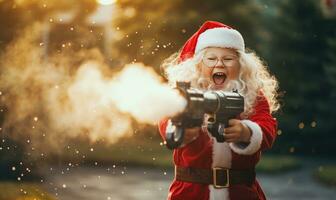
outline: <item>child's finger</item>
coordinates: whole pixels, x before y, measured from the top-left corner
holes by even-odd
[[[240,123],[240,120],[234,119],[230,119],[228,123],[229,126],[233,126]]]
[[[227,139],[237,138],[237,134],[231,133],[233,134],[226,134],[225,133],[224,138]]]
[[[225,134],[224,137],[227,142],[231,141],[229,140],[234,140],[238,139],[238,138],[237,134]]]
[[[226,134],[235,133],[233,132],[238,132],[239,130],[240,129],[236,126],[232,126],[234,127],[229,127],[224,129],[224,133]]]

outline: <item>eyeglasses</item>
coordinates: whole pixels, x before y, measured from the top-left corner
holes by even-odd
[[[218,64],[219,60],[220,60],[223,66],[230,67],[234,65],[237,60],[237,57],[233,56],[226,56],[222,58],[219,58],[215,56],[205,56],[202,58],[202,62],[208,67],[214,67]]]

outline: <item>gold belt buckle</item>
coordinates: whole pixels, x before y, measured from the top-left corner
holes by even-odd
[[[213,182],[214,188],[219,189],[224,188],[228,188],[229,186],[230,181],[229,180],[229,169],[217,167],[214,167],[213,170]],[[226,173],[226,183],[225,185],[221,185],[217,184],[217,171],[219,170],[224,170]]]

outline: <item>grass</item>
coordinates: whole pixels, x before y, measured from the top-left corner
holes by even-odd
[[[93,152],[88,152],[88,160],[93,161],[98,160],[99,162],[110,163],[112,162],[117,163],[132,165],[157,167],[162,168],[172,167],[172,151],[168,150],[165,146],[160,139],[156,138],[149,137],[147,138],[141,138],[141,140],[130,140],[122,141],[106,149],[102,146],[98,147],[95,147]]]
[[[71,148],[66,148],[62,155],[49,158],[49,163],[53,164],[61,162],[67,164],[69,161],[73,164],[77,163],[90,165],[95,164],[111,165],[116,164],[127,165],[142,166],[162,168],[169,168],[173,166],[172,161],[172,151],[168,150],[161,140],[158,136],[138,136],[126,138],[113,145],[109,145],[104,143],[98,143],[90,145],[88,142],[74,141],[67,145]]]
[[[286,172],[292,170],[298,169],[301,167],[301,163],[299,159],[295,157],[291,156],[268,155],[267,155],[266,155],[262,157],[256,168],[258,172],[265,173],[277,173]]]
[[[7,182],[0,182],[0,200],[55,200],[55,198],[51,197],[48,193],[41,189],[39,185],[32,183],[27,183]]]
[[[314,177],[321,182],[327,185],[334,186],[336,186],[336,167],[335,165],[331,165],[329,166],[322,166],[317,169],[314,173]]]
[[[162,142],[161,138],[158,136],[148,136],[139,135],[130,138],[126,138],[113,145],[99,144],[89,145],[88,143],[76,142],[69,144],[70,148],[66,150],[60,159],[66,164],[68,162],[75,163],[103,165],[106,164],[111,165],[115,164],[153,167],[160,168],[173,168],[172,155],[172,151],[168,150]],[[292,156],[284,156],[264,155],[257,166],[257,171],[264,173],[279,173],[300,168],[301,166],[299,159]]]

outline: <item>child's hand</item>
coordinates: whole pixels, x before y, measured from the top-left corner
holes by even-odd
[[[184,137],[184,141],[183,143],[184,145],[189,143],[195,140],[199,136],[201,129],[200,127],[194,127],[196,128],[191,128],[185,129]]]
[[[236,143],[240,142],[249,143],[252,134],[251,130],[244,124],[240,122],[242,121],[236,119],[233,119],[229,120],[229,127],[224,129],[224,133],[225,141],[229,143],[232,142],[232,143]]]

